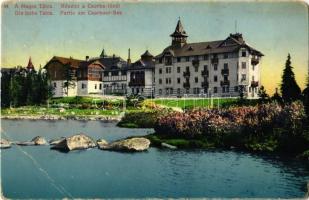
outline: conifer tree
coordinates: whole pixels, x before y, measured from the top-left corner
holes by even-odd
[[[289,53],[287,59],[285,66],[285,68],[283,71],[281,87],[280,90],[281,88],[282,99],[286,102],[291,102],[300,99],[301,95],[301,90],[297,83],[295,79],[295,74],[294,76],[293,68],[291,65],[291,58]]]
[[[308,74],[306,87],[303,91],[303,101],[305,108],[306,113],[309,119],[309,74]]]

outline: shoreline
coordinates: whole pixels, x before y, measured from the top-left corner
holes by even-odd
[[[111,116],[105,115],[87,116],[88,115],[79,116],[75,116],[69,115],[71,116],[50,115],[6,115],[2,115],[1,114],[0,119],[19,120],[66,120],[89,121],[94,121],[113,122],[119,122],[122,118],[122,116],[120,115]]]

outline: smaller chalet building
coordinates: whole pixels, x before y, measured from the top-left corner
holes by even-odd
[[[100,57],[95,58],[91,58],[90,61],[96,61],[101,62],[104,67],[103,80],[103,93],[107,95],[112,94],[124,95],[126,94],[127,84],[127,68],[128,64],[125,60],[118,56],[113,55],[109,56],[104,53],[104,48],[100,56]]]
[[[73,57],[68,58],[55,56],[45,65],[45,69],[46,69],[51,81],[51,85],[53,86],[54,97],[77,96],[85,96],[90,94],[94,94],[103,95],[103,86],[101,81],[104,67],[100,62],[95,60],[93,61],[89,60],[89,57],[86,57],[86,60],[81,60],[71,58]]]
[[[127,72],[128,88],[128,94],[139,95],[145,96],[148,97],[153,97],[154,95],[154,77],[155,63],[154,56],[147,50],[143,55],[142,53],[141,57],[142,58],[128,66]]]

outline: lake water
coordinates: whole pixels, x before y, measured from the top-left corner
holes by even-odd
[[[260,156],[242,152],[213,150],[199,150],[191,151],[150,148],[147,152],[139,153],[122,153],[93,149],[63,153],[49,149],[49,146],[13,146],[12,148],[1,150],[1,183],[4,196],[10,198],[47,198],[51,199],[67,197],[72,198],[109,198],[184,197],[242,197],[277,198],[282,197],[287,198],[304,197],[306,189],[306,183],[309,179],[309,167],[308,162],[303,162],[290,158],[275,156]],[[51,139],[83,132],[95,139],[103,138],[110,141],[133,135],[144,135],[152,132],[152,129],[128,129],[115,127],[115,123],[104,123],[96,121],[83,122],[79,121],[54,121],[2,120],[2,137],[20,141],[29,140],[38,135],[43,136],[47,139]]]

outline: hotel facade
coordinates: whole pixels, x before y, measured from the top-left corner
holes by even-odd
[[[172,40],[171,45],[165,48],[162,53],[156,56],[155,71],[155,97],[188,97],[192,96],[215,97],[238,97],[241,93],[248,98],[258,98],[258,91],[260,84],[260,60],[263,55],[260,51],[256,50],[247,44],[240,33],[230,34],[226,39],[214,41],[194,43],[187,43],[188,36],[179,18],[175,31],[171,34]]]

